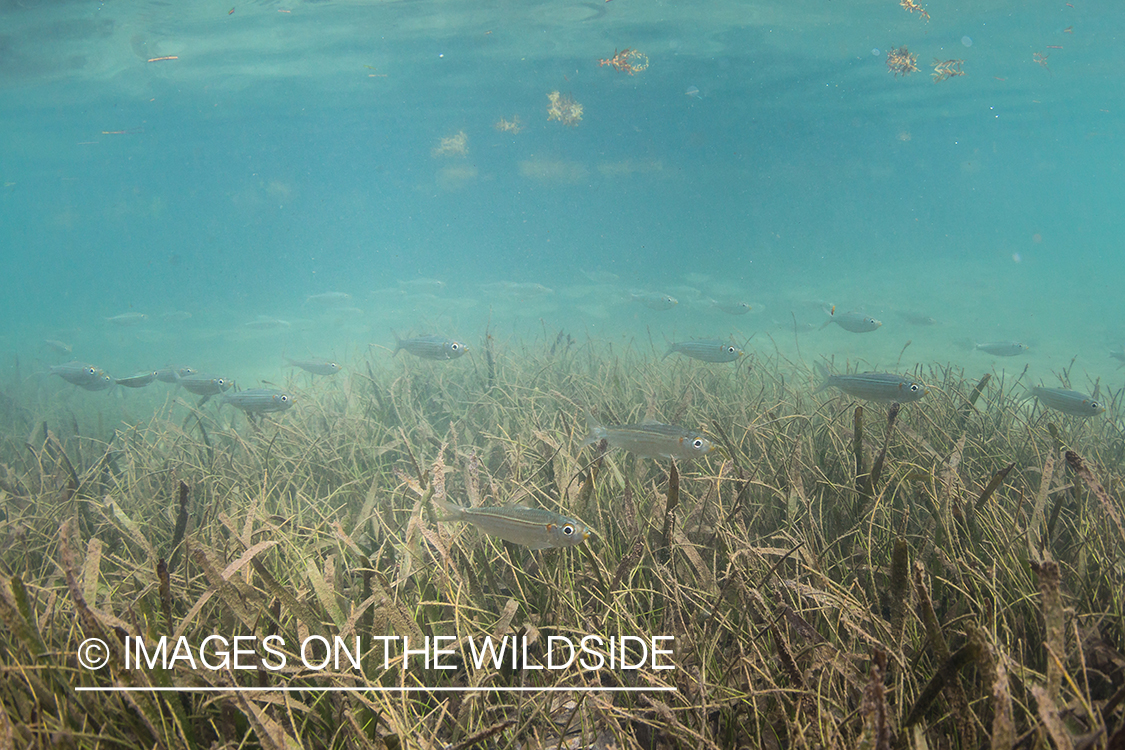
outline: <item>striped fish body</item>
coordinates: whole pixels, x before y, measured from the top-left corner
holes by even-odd
[[[157,371],[141,373],[125,378],[115,379],[115,384],[131,388],[140,388],[148,385],[156,380],[157,376]]]
[[[102,371],[96,366],[81,362],[74,361],[60,365],[50,366],[50,373],[61,377],[68,382],[80,386],[87,383],[91,383],[97,380],[99,375]]]
[[[293,406],[294,400],[290,394],[279,390],[259,388],[246,390],[224,395],[222,399],[222,404],[229,404],[247,413],[261,414],[285,411]]]
[[[1038,386],[1032,388],[1032,393],[1040,403],[1047,407],[1069,415],[1085,418],[1096,416],[1106,411],[1105,405],[1086,394],[1072,390],[1049,388]]]
[[[711,303],[713,307],[727,314],[734,315],[742,315],[751,311],[752,307],[750,304],[738,301],[724,301],[711,299]]]
[[[738,347],[728,342],[717,340],[696,340],[671,344],[664,358],[674,353],[678,353],[696,360],[713,363],[727,363],[735,361],[743,355],[743,351]]]
[[[632,425],[602,426],[591,415],[587,415],[590,432],[582,444],[591,445],[605,439],[611,447],[622,449],[644,458],[675,458],[688,461],[704,456],[714,450],[715,446],[701,434],[678,426],[651,422]]]
[[[465,521],[477,526],[482,532],[534,550],[574,546],[583,543],[589,536],[589,530],[582,522],[547,510],[518,506],[469,508],[455,505],[443,500],[435,500],[436,504],[453,519]]]
[[[994,356],[1007,357],[1020,355],[1027,351],[1029,347],[1022,343],[1014,341],[1003,341],[999,342],[976,343],[975,349]]]
[[[670,309],[678,304],[678,300],[674,297],[664,294],[654,292],[652,293],[630,293],[631,299],[640,303],[651,309],[660,311]]]
[[[872,317],[856,312],[847,312],[838,314],[830,313],[830,318],[825,323],[822,328],[834,323],[838,325],[845,330],[856,333],[871,332],[877,330],[882,324],[882,322]]]
[[[286,358],[286,360],[290,366],[297,367],[310,373],[317,375],[333,375],[337,373],[341,370],[341,366],[337,363],[333,361],[320,359],[294,360]]]
[[[421,358],[435,360],[450,360],[460,357],[466,352],[468,347],[461,342],[437,335],[428,335],[405,339],[401,339],[395,334],[396,344],[393,354],[397,355],[398,351],[404,350],[413,355]]]
[[[928,392],[924,385],[907,377],[890,373],[871,373],[831,375],[822,370],[826,380],[815,392],[834,387],[855,398],[886,403],[893,402],[905,403],[919,400]]]
[[[194,394],[204,396],[213,396],[224,392],[231,387],[233,381],[223,378],[202,374],[194,373],[190,375],[180,377],[177,382],[186,390]]]
[[[110,375],[99,368],[95,368],[97,372],[94,378],[88,381],[76,384],[79,387],[89,391],[100,391],[108,389],[115,385],[115,381]]]

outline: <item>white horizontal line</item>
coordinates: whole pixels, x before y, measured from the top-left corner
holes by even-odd
[[[672,687],[474,687],[427,687],[423,686],[403,687],[364,686],[352,687],[335,686],[331,687],[295,687],[291,686],[255,687],[115,687],[75,687],[76,692],[189,692],[210,693],[233,692],[263,693],[268,692],[373,692],[396,693],[419,692],[490,692],[494,693],[521,692],[676,692],[678,688]]]

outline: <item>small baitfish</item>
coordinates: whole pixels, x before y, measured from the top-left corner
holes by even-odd
[[[590,432],[583,442],[583,446],[595,444],[605,438],[610,447],[622,449],[644,458],[677,458],[683,460],[692,460],[710,453],[716,447],[699,432],[691,431],[682,427],[654,422],[645,422],[638,424],[609,426],[601,425],[592,415],[586,414]]]
[[[68,382],[79,386],[87,383],[91,383],[97,380],[100,374],[104,375],[100,368],[90,364],[76,361],[72,361],[61,365],[50,366],[50,373],[61,377]]]
[[[1036,386],[1031,389],[1031,393],[1042,404],[1047,407],[1073,416],[1085,418],[1096,416],[1106,411],[1106,406],[1089,395],[1072,390]]]
[[[51,339],[47,339],[42,343],[54,351],[61,354],[68,354],[72,352],[73,346],[62,341]]]
[[[741,315],[749,313],[754,308],[749,304],[741,301],[721,300],[710,299],[713,308],[730,315]]]
[[[894,402],[905,403],[919,400],[926,395],[927,389],[924,385],[908,377],[889,373],[868,373],[832,375],[818,362],[818,368],[825,379],[814,394],[832,386],[855,398],[880,402]]]
[[[274,389],[257,388],[226,394],[222,398],[222,404],[229,404],[247,413],[260,414],[282,412],[293,406],[295,400],[289,393]]]
[[[193,368],[184,366],[179,368],[171,367],[163,368],[155,372],[155,378],[161,382],[172,384],[177,383],[180,378],[194,375],[198,372]]]
[[[726,363],[733,362],[743,355],[743,350],[729,342],[718,340],[695,340],[691,341],[671,344],[663,359],[674,353],[678,353],[696,360],[714,363]]]
[[[115,379],[115,384],[131,388],[139,388],[144,387],[155,381],[158,375],[157,371],[150,371],[136,374],[125,378]]]
[[[310,373],[317,375],[333,375],[337,373],[341,370],[341,366],[337,363],[333,361],[325,359],[319,359],[293,360],[286,357],[286,360],[290,366],[297,367]]]
[[[265,330],[286,329],[291,327],[291,323],[281,319],[260,315],[255,320],[245,323],[243,327],[256,330]]]
[[[1016,356],[1022,354],[1030,348],[1022,343],[1014,341],[1001,341],[997,342],[975,343],[974,348],[994,356],[1007,357]]]
[[[1125,363],[1125,348],[1117,351],[1111,351],[1109,354],[1110,357],[1122,362]]]
[[[351,299],[351,295],[346,292],[331,292],[309,295],[306,299],[304,304],[313,303],[324,305],[339,305]]]
[[[101,391],[111,388],[115,385],[115,381],[110,375],[97,367],[97,372],[94,378],[88,381],[75,384],[80,388],[90,391]]]
[[[640,303],[651,309],[661,311],[670,309],[678,304],[678,300],[670,295],[653,292],[646,293],[638,292],[630,292],[630,299]]]
[[[480,507],[474,508],[459,506],[442,499],[435,498],[435,504],[448,515],[450,520],[461,520],[474,524],[485,533],[534,550],[575,546],[584,542],[590,535],[588,528],[581,521],[542,509],[519,506],[499,507]]]
[[[829,319],[820,327],[822,329],[834,323],[838,325],[845,330],[855,333],[871,332],[876,330],[882,325],[881,321],[858,312],[836,313],[834,307],[829,314]]]
[[[230,380],[205,374],[194,373],[186,376],[180,376],[176,382],[186,390],[194,394],[208,397],[220,394],[229,389],[233,383]]]
[[[461,356],[469,349],[464,343],[438,335],[428,335],[405,339],[401,339],[392,332],[395,337],[396,344],[393,355],[402,350],[421,358],[436,360],[451,360]]]
[[[148,316],[146,314],[138,312],[130,312],[110,317],[106,317],[105,320],[119,326],[134,326],[146,320]]]

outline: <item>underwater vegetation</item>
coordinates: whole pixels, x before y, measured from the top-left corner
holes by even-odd
[[[486,337],[458,364],[409,357],[357,359],[333,377],[283,384],[296,406],[252,421],[233,409],[194,407],[170,392],[153,414],[71,398],[36,403],[18,378],[0,387],[0,746],[30,748],[755,747],[1120,748],[1125,740],[1125,531],[1122,519],[1125,441],[1119,422],[1122,392],[1092,392],[1109,410],[1094,420],[1042,409],[1020,381],[934,365],[912,369],[928,396],[912,404],[862,405],[834,391],[814,393],[819,378],[804,365],[749,352],[738,368],[718,368],[590,341],[549,334],[535,343],[502,345]],[[683,465],[582,443],[591,409],[607,424],[665,423],[704,433],[717,448]],[[550,643],[587,636],[671,637],[665,670],[652,659],[637,668],[543,669]],[[589,539],[538,551],[490,533],[483,515],[459,509],[518,506],[584,523]],[[443,640],[450,669],[426,669],[421,658],[378,646],[356,660],[309,670],[300,662],[295,644],[360,638]],[[212,635],[286,644],[216,668],[183,656],[167,667],[138,660],[135,643],[200,642]],[[487,637],[512,640],[512,657],[478,670],[469,649]],[[90,637],[106,645],[100,667],[84,666]],[[609,653],[639,663],[634,644]]]

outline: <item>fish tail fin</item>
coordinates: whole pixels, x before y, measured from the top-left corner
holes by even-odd
[[[462,518],[465,511],[464,507],[451,502],[443,497],[439,497],[435,495],[432,499],[434,506],[445,514],[445,518],[449,520],[457,520]]]
[[[668,349],[663,356],[661,360],[665,359],[676,351],[675,344],[670,344]]]
[[[392,328],[392,334],[395,340],[395,347],[392,353],[392,356],[397,356],[397,353],[403,348],[402,344],[402,340],[397,333]]]
[[[586,415],[587,425],[589,433],[582,443],[582,446],[593,445],[607,436],[606,428],[587,410]]]
[[[818,393],[829,387],[831,375],[828,369],[822,362],[816,361],[815,365],[822,379],[822,381],[818,387],[813,393]]]

